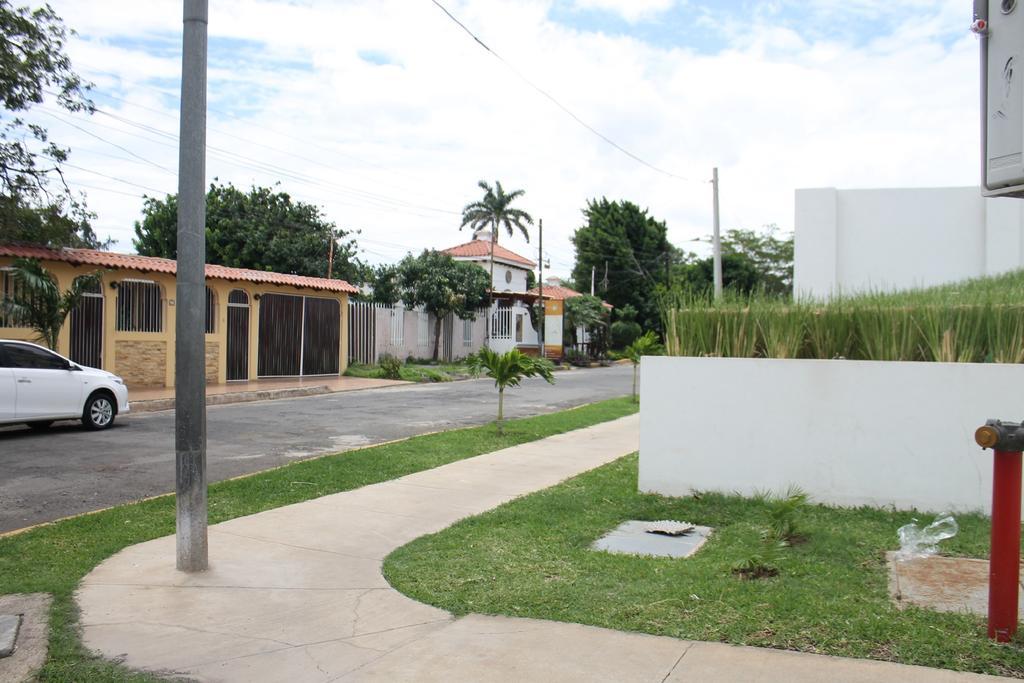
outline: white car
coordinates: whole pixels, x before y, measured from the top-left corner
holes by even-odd
[[[123,380],[110,372],[79,365],[41,346],[29,342],[0,339],[0,424],[24,423],[35,429],[46,429],[56,420],[80,419],[85,427],[96,430],[109,428],[114,422],[116,415],[129,413],[128,390]]]

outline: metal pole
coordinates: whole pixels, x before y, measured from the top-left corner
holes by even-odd
[[[592,266],[592,272],[590,293],[591,297],[595,295],[595,284],[596,266]]]
[[[177,569],[189,572],[206,570],[208,566],[206,461],[205,352],[204,327],[205,299],[205,180],[207,42],[208,0],[184,0],[182,80],[181,85],[177,246],[175,406]]]
[[[542,359],[546,356],[545,339],[544,331],[545,329],[546,309],[543,297],[543,270],[544,266],[543,261],[543,220],[541,217],[538,222],[539,246],[538,244],[539,283],[538,281],[539,291],[540,312],[539,317],[539,355]]]
[[[716,166],[713,170],[713,176],[712,180],[713,188],[713,270],[714,298],[716,301],[721,299],[723,286],[722,277],[721,245],[720,240],[719,199],[719,189],[718,170]]]
[[[1022,452],[994,450],[994,459],[988,619],[988,637],[1000,642],[1009,642],[1017,630],[1020,559],[1021,519]]]

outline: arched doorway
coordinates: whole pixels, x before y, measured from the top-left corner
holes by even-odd
[[[249,379],[249,325],[250,313],[249,296],[245,291],[235,289],[229,293],[227,308],[227,372],[226,380],[231,381],[243,381]]]
[[[104,302],[102,283],[96,278],[85,290],[79,304],[70,313],[70,359],[76,363],[95,368],[102,368]]]

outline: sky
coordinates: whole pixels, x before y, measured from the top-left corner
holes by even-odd
[[[544,221],[544,252],[552,274],[569,275],[574,257],[570,240],[589,198],[632,201],[666,224],[675,245],[704,254],[712,225],[711,168],[719,168],[722,228],[793,230],[794,190],[811,187],[869,188],[977,185],[979,172],[978,45],[970,31],[970,6],[961,0],[773,0],[438,0],[492,51],[486,50],[430,0],[214,0],[210,3],[207,177],[240,186],[271,185],[317,207],[338,226],[357,231],[362,259],[372,263],[395,262],[409,251],[452,246],[472,238],[459,228],[461,207],[480,198],[479,179],[526,191],[516,205]],[[66,175],[74,189],[86,192],[98,235],[114,239],[113,250],[132,252],[133,223],[140,218],[144,197],[176,192],[182,3],[162,0],[50,0],[55,10],[76,33],[67,47],[75,70],[94,85],[95,114],[69,114],[48,102],[31,115],[50,129],[52,139],[72,149]],[[530,238],[501,236],[502,245],[537,260],[536,228]]]

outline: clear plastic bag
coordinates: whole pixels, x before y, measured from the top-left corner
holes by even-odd
[[[897,559],[904,560],[927,557],[934,555],[938,552],[938,542],[953,537],[959,532],[959,526],[951,513],[940,513],[932,523],[922,528],[918,524],[916,519],[911,523],[900,527],[897,531],[901,549],[896,554]]]

